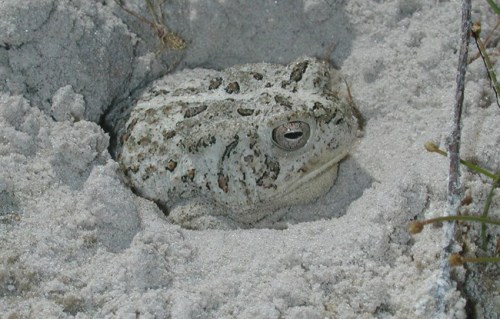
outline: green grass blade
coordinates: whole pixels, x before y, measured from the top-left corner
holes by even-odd
[[[500,7],[493,1],[495,0],[486,0],[487,2],[495,13],[498,15],[500,15]]]
[[[495,188],[499,186],[500,184],[500,177],[496,177],[498,178],[494,181],[487,198],[484,206],[483,211],[482,217],[486,219],[488,215],[489,210],[492,200]],[[481,222],[481,231],[482,249],[486,251],[487,245],[487,235],[486,237],[487,226],[485,222]]]

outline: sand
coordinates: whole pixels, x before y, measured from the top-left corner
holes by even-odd
[[[467,318],[472,304],[480,318],[495,318],[500,311],[498,266],[456,267],[449,273],[440,265],[444,241],[442,227],[426,227],[420,235],[411,236],[405,230],[410,220],[442,215],[446,209],[447,158],[426,152],[422,145],[429,140],[444,146],[450,131],[459,43],[460,1],[335,1],[331,0],[255,1],[167,1],[165,18],[169,27],[187,40],[186,51],[164,48],[152,28],[120,9],[113,1],[63,0],[3,0],[0,9],[0,318],[435,318]],[[110,138],[102,119],[109,110],[154,79],[175,69],[201,67],[222,68],[239,63],[264,61],[285,63],[302,54],[329,57],[344,73],[366,124],[349,157],[340,165],[340,175],[331,192],[313,204],[292,208],[278,229],[251,229],[191,231],[168,223],[154,203],[136,196],[119,180],[118,166],[109,153]],[[500,143],[500,112],[480,58],[468,67],[461,155],[493,171],[500,166],[498,151]],[[462,183],[474,201],[461,209],[467,213],[480,213],[491,181],[463,170]],[[497,23],[485,1],[473,1],[473,18],[481,20],[485,33]],[[458,227],[465,234],[454,250],[466,244],[469,255],[477,252],[478,227],[468,224]],[[148,17],[143,1],[127,0],[127,6]],[[490,214],[500,215],[497,190]],[[471,55],[477,52],[471,42]],[[491,229],[493,239],[499,230]]]

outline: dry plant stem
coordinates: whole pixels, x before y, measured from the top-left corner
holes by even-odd
[[[461,196],[460,173],[460,160],[459,156],[461,132],[461,119],[464,94],[464,85],[467,62],[468,47],[471,25],[471,0],[462,0],[462,6],[461,29],[461,41],[459,55],[457,76],[456,81],[457,85],[456,89],[453,116],[452,130],[451,135],[447,141],[450,160],[448,182],[448,207],[446,215],[451,216],[456,216],[459,208]],[[436,301],[433,317],[441,317],[446,315],[447,304],[446,302],[448,294],[453,289],[453,284],[450,277],[450,266],[448,262],[448,256],[453,251],[455,234],[455,223],[446,223],[443,228],[444,232],[444,245],[441,256],[440,273],[437,278],[434,296]]]
[[[155,23],[152,22],[147,19],[146,19],[135,12],[131,10],[120,1],[118,0],[114,0],[115,3],[119,6],[125,11],[129,14],[133,16],[143,22],[149,25],[150,25],[150,27],[154,28],[156,27]]]
[[[163,21],[163,14],[161,10],[159,16],[157,13],[155,7],[151,1],[152,0],[145,0],[146,4],[151,15],[156,23],[159,23],[159,21]],[[157,3],[157,7],[161,9],[161,5],[158,0]]]
[[[163,13],[158,14],[151,0],[145,0],[148,10],[154,21],[147,19],[125,6],[121,0],[113,0],[119,6],[126,12],[143,22],[147,24],[155,31],[157,36],[165,47],[176,50],[181,50],[185,49],[186,45],[185,41],[182,37],[175,33],[170,31],[164,23],[163,20]],[[157,6],[160,8],[158,9],[161,13],[161,5],[158,1]]]
[[[495,25],[491,31],[489,32],[484,41],[484,44],[486,48],[492,40],[493,35],[495,31],[500,25],[500,17],[497,16],[497,21]]]
[[[488,54],[487,55],[486,49],[484,44],[480,38],[480,31],[481,29],[479,23],[474,23],[472,29],[472,33],[486,69],[490,80],[490,83],[495,93],[497,104],[500,108],[499,95],[500,87],[498,83],[494,69]]]
[[[449,162],[448,187],[447,198],[448,196],[448,208],[447,215],[452,216],[456,216],[457,214],[461,196],[460,171],[460,159],[459,154],[460,150],[461,130],[461,119],[464,96],[465,76],[467,63],[468,45],[470,34],[471,24],[470,20],[471,0],[463,0],[462,5],[462,14],[461,41],[456,82],[457,84],[455,96],[455,102],[453,110],[453,118],[451,135],[447,140]],[[453,234],[448,234],[450,239],[450,243]],[[455,233],[452,228],[451,233]]]
[[[485,48],[486,47],[487,47],[490,42],[492,41],[492,37],[495,31],[500,25],[500,17],[497,17],[497,22],[493,29],[491,30],[490,30],[483,43]],[[479,50],[477,53],[468,60],[468,64],[470,64],[474,61],[481,56],[481,52]]]
[[[461,130],[461,120],[464,96],[465,76],[467,64],[468,42],[470,35],[471,24],[470,21],[470,0],[464,0],[462,4],[462,27],[461,42],[458,65],[458,72],[456,82],[457,84],[455,96],[455,101],[453,113],[453,119],[451,135],[448,140],[448,147],[450,163],[449,169],[448,188],[448,203],[456,215],[456,209],[457,205],[460,201],[461,194],[460,175],[460,159],[459,154],[460,150]]]

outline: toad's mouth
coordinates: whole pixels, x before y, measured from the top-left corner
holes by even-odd
[[[337,176],[338,162],[347,155],[347,150],[326,161],[318,160],[313,163],[309,163],[310,167],[303,175],[289,183],[285,183],[279,186],[272,196],[268,197],[266,201],[276,203],[278,207],[291,206],[297,204],[310,202],[327,193],[333,185]]]

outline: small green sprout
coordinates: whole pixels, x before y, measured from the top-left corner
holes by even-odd
[[[472,163],[471,162],[460,159],[460,163],[472,170],[484,175],[494,180],[499,177],[495,175],[495,174]],[[448,156],[448,153],[440,149],[437,145],[432,142],[426,142],[424,146],[428,152],[434,152],[444,156]]]
[[[495,0],[486,0],[487,2],[495,13],[495,14],[500,15],[500,7],[493,1]]]
[[[500,258],[496,257],[464,257],[458,254],[459,253],[454,253],[449,256],[448,261],[451,266],[459,266],[464,264],[465,263],[483,263],[500,262]]]

